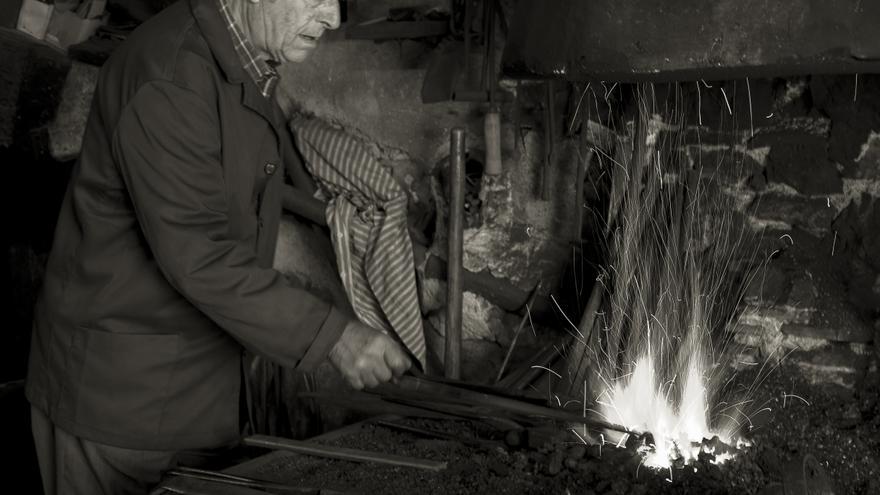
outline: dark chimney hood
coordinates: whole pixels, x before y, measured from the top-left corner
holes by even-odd
[[[634,82],[788,76],[824,73],[880,73],[880,0],[520,0],[514,8],[502,62],[504,76],[520,79],[558,79],[592,81]]]

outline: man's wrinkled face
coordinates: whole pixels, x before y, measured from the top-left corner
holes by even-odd
[[[316,46],[324,31],[339,28],[340,16],[338,0],[251,0],[245,19],[250,39],[261,56],[279,63],[303,61]]]

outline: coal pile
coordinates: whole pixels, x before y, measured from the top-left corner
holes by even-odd
[[[516,434],[491,428],[484,423],[461,420],[410,418],[393,420],[398,424],[437,432],[448,438],[435,438],[369,422],[351,433],[320,443],[448,462],[447,470],[435,472],[376,464],[329,460],[291,454],[273,458],[250,474],[254,477],[301,486],[318,487],[373,495],[409,493],[432,494],[627,494],[783,494],[803,477],[804,458],[815,460],[816,475],[836,494],[880,494],[880,405],[876,375],[869,375],[858,389],[828,389],[804,384],[796,368],[783,365],[766,378],[754,400],[770,410],[754,416],[752,427],[743,438],[750,444],[742,447],[734,458],[718,464],[713,454],[702,452],[696,461],[684,466],[680,461],[664,471],[645,467],[634,443],[628,448],[582,444],[575,435],[563,428],[538,428]],[[743,382],[754,378],[746,371],[739,377]],[[717,450],[724,450],[714,439],[707,439]]]
[[[477,448],[453,441],[421,438],[380,426],[366,425],[360,432],[326,443],[339,446],[386,452],[448,462],[448,469],[438,473],[374,464],[359,464],[289,455],[262,467],[255,477],[303,486],[328,488],[374,494],[396,494],[416,491],[426,494],[463,494],[478,493],[523,494],[569,493],[576,494],[720,493],[755,493],[766,484],[766,478],[753,455],[747,453],[723,465],[712,464],[712,455],[705,455],[691,465],[659,471],[643,467],[640,455],[633,450],[606,445],[602,448],[572,442],[570,436],[560,436],[535,450],[526,445],[518,448],[492,447]],[[449,423],[445,421],[409,420],[405,422],[444,431],[469,429],[464,423]]]

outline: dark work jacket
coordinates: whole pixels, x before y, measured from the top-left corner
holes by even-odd
[[[291,157],[290,136],[279,107],[262,96],[241,65],[214,0],[181,0],[137,28],[102,67],[80,153],[60,212],[41,296],[37,304],[26,388],[27,398],[64,430],[87,439],[126,448],[171,450],[221,446],[238,440],[241,361],[244,347],[286,366],[309,369],[324,359],[349,318],[303,289],[289,285],[283,275],[271,268],[280,214],[284,170]]]

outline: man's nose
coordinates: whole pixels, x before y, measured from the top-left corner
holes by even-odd
[[[338,0],[330,0],[325,2],[320,14],[319,20],[325,29],[332,30],[339,28],[341,16],[339,2]]]

